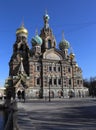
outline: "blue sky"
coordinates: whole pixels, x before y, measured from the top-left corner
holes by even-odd
[[[24,21],[24,25],[28,30],[29,34],[28,39],[28,42],[31,49],[31,38],[35,35],[35,31],[37,27],[40,34],[40,31],[43,26],[43,15],[45,14],[45,10],[47,9],[50,19],[49,23],[51,28],[52,28],[54,34],[58,45],[62,38],[62,31],[64,31],[64,33],[65,39],[69,41],[71,45],[76,56],[76,60],[78,64],[82,69],[83,73],[83,78],[88,78],[96,76],[96,0],[0,0],[0,63],[0,85],[1,87],[4,83],[9,74],[9,61],[11,56],[13,52],[13,45],[16,39],[16,29],[21,26],[22,21]]]

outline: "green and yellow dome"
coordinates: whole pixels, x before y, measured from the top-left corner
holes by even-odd
[[[59,44],[59,48],[62,50],[67,49],[69,49],[69,42],[67,40],[63,39]]]

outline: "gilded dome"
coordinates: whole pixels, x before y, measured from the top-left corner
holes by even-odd
[[[76,63],[75,67],[78,68],[78,64]]]
[[[62,50],[67,49],[69,49],[69,42],[67,40],[63,39],[59,44],[59,48]]]
[[[72,59],[73,60],[75,56],[75,54],[71,52],[70,55],[70,59]]]
[[[37,36],[33,37],[31,42],[32,44],[32,46],[36,46],[37,45],[41,46],[42,44],[42,40],[40,36],[36,35]]]
[[[28,31],[27,30],[24,26],[23,24],[21,27],[16,30],[16,35],[23,33],[24,34],[28,35]]]

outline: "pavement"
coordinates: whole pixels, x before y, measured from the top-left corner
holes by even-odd
[[[46,102],[43,98],[43,100],[39,99],[29,100],[25,101],[25,103],[21,102],[18,102],[18,122],[19,130],[96,130],[96,99],[94,98],[77,98],[65,99],[61,98],[63,99],[51,99],[51,101],[50,103],[47,99]]]

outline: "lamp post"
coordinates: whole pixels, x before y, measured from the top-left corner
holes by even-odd
[[[49,103],[51,101],[50,92],[50,88],[52,83],[52,79],[50,79],[49,82]]]

